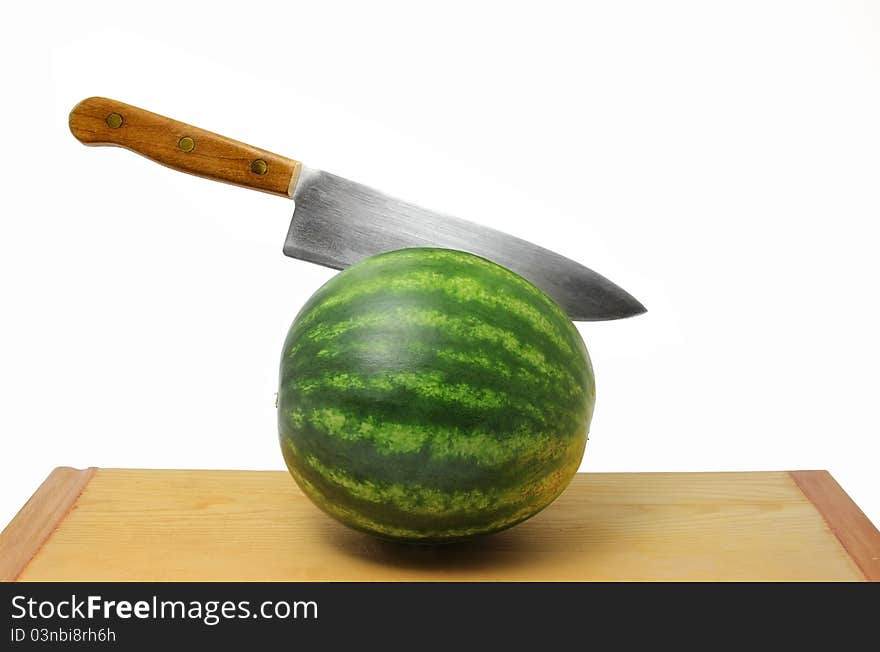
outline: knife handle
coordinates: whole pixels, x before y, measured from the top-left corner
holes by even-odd
[[[176,170],[211,179],[290,198],[302,167],[299,162],[145,110],[113,100],[99,97],[92,97],[82,101],[74,107],[69,116],[69,127],[74,136],[84,144],[94,146],[102,145],[123,147]]]

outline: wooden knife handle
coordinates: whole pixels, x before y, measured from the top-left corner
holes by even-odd
[[[69,126],[74,136],[86,145],[103,145],[123,147],[176,170],[211,179],[287,197],[291,197],[302,166],[299,162],[145,110],[113,100],[99,97],[91,97],[77,104],[70,113]]]

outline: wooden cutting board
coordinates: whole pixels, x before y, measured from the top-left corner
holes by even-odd
[[[542,514],[510,530],[468,543],[438,547],[408,546],[383,542],[342,527],[311,505],[286,472],[137,470],[56,468],[0,536],[0,579],[29,581],[50,580],[281,580],[302,581],[401,580],[880,580],[880,534],[826,471],[722,473],[632,473],[578,474],[569,489]]]

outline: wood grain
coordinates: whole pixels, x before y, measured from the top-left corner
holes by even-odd
[[[19,577],[22,572],[67,515],[94,474],[95,468],[80,470],[61,466],[53,471],[3,531],[0,535],[0,581],[13,581]]]
[[[383,542],[342,527],[314,507],[285,472],[212,471],[170,471],[99,469],[64,522],[21,574],[20,580],[285,580],[298,581],[389,580],[811,580],[864,580],[864,575],[788,472],[578,474],[569,489],[550,507],[530,521],[502,533],[463,544],[440,547],[415,547]]]
[[[69,127],[74,136],[86,145],[106,145],[123,147],[176,170],[211,179],[291,198],[301,167],[299,162],[151,112],[107,98],[91,97],[76,105],[69,115]]]
[[[792,471],[791,476],[808,499],[812,502],[827,524],[859,568],[867,581],[880,581],[880,533],[867,517],[836,481],[828,471]]]

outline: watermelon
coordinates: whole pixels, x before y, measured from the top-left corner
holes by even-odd
[[[278,404],[280,442],[288,469],[304,493],[320,508],[346,525],[388,539],[428,543],[452,541],[501,530],[531,517],[552,502],[568,484],[581,462],[595,399],[594,375],[584,342],[565,312],[537,287],[507,269],[474,255],[445,249],[413,248],[372,256],[336,275],[310,298],[292,324],[283,347]]]

